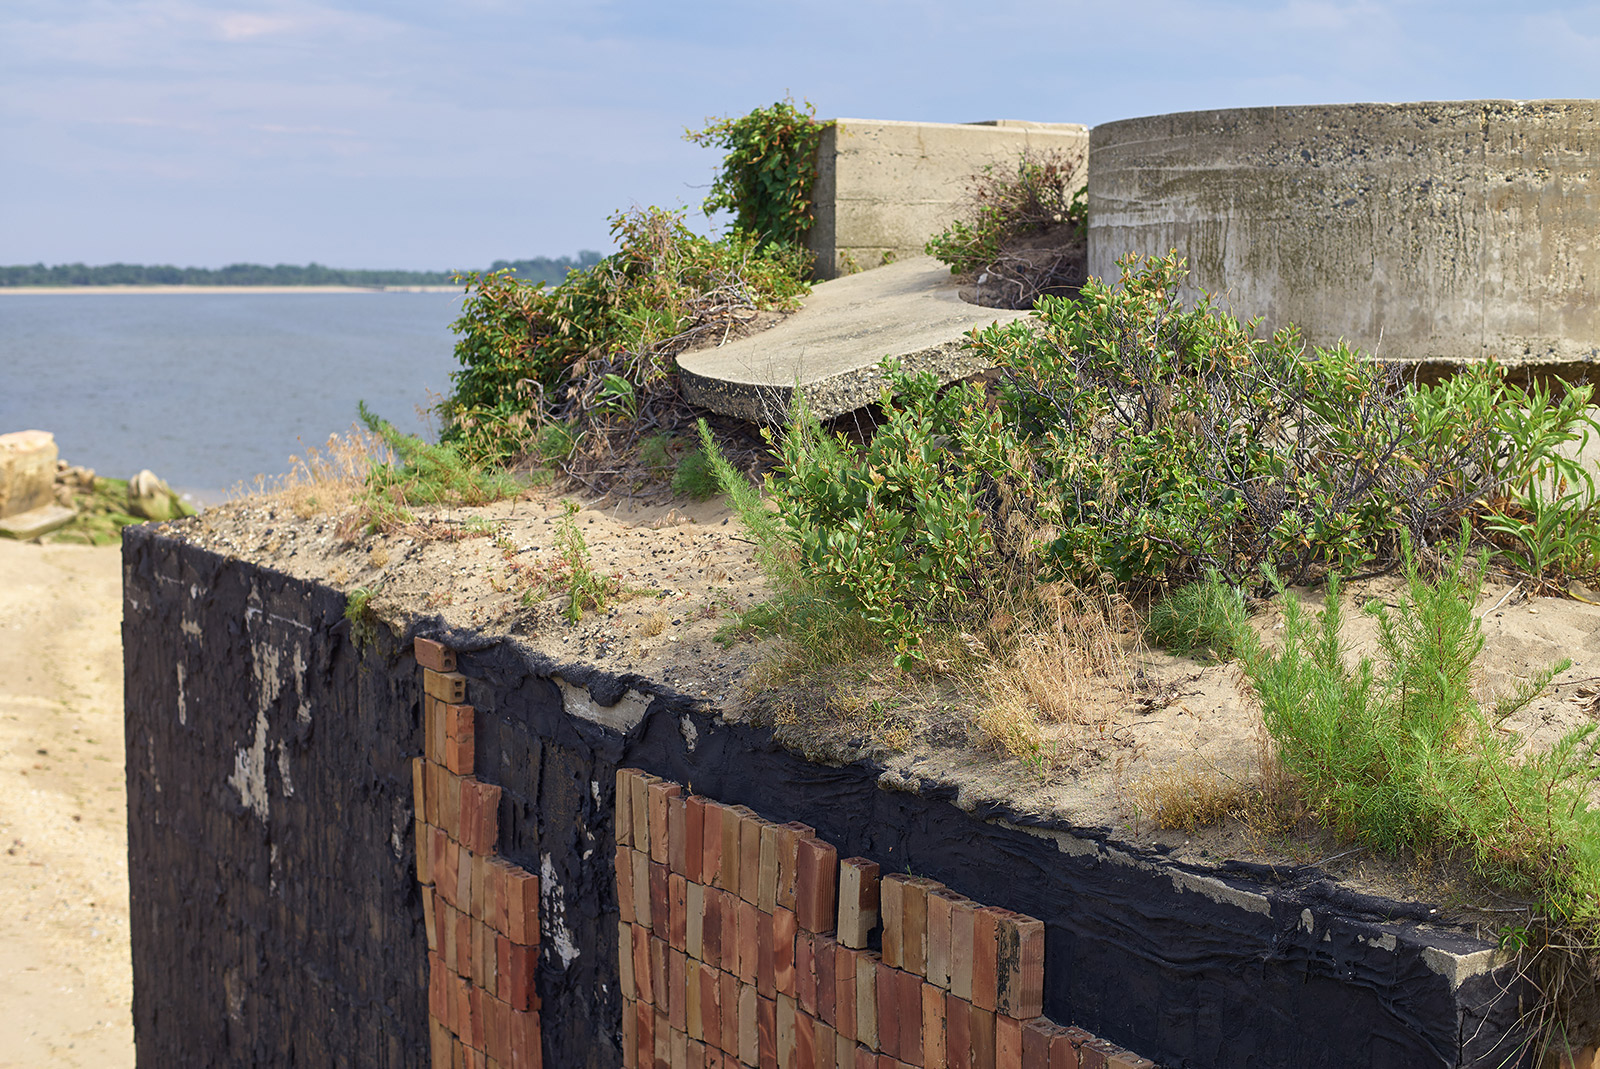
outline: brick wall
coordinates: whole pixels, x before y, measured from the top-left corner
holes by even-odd
[[[1063,1027],[1044,1017],[1045,935],[1043,922],[1009,910],[977,903],[931,879],[896,873],[880,875],[879,864],[861,857],[838,860],[836,848],[801,822],[771,822],[748,808],[685,793],[681,785],[626,767],[616,774],[615,866],[619,912],[619,970],[623,999],[623,1065],[629,1069],[718,1069],[735,1066],[796,1069],[1150,1069],[1150,1062],[1076,1028]]]

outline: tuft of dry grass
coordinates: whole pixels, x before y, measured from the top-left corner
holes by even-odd
[[[1227,818],[1243,814],[1252,808],[1259,791],[1254,785],[1242,782],[1212,767],[1191,761],[1144,777],[1130,786],[1130,797],[1142,817],[1163,829],[1180,829],[1192,833],[1198,828],[1218,823]]]
[[[349,511],[366,488],[366,475],[375,466],[393,463],[393,453],[380,437],[357,424],[344,434],[333,433],[320,449],[314,446],[307,448],[303,455],[290,455],[288,473],[271,477],[259,474],[252,485],[240,484],[230,496],[234,500],[258,498],[287,507],[298,517],[306,519],[321,515],[337,516]]]
[[[1139,687],[1136,659],[1141,644],[1135,616],[1125,600],[1113,592],[1091,593],[1055,583],[1035,590],[1026,602],[994,614],[982,637],[964,636],[971,659],[956,670],[964,690],[977,700],[973,731],[979,744],[1011,757],[1037,757],[1045,746],[1045,725],[1062,725],[1072,728],[1100,728],[1133,699]]]

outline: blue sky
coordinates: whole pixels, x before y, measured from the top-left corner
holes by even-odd
[[[1198,108],[1349,101],[1600,96],[1600,4],[1126,0],[1122,3],[816,2],[801,4],[523,3],[514,0],[366,3],[343,0],[5,0],[0,22],[0,263],[121,261],[214,266],[241,261],[432,269],[480,266],[494,260],[608,247],[606,215],[632,204],[698,205],[718,158],[680,139],[683,128],[792,95],[815,102],[819,115],[962,122],[999,117],[1088,123]]]

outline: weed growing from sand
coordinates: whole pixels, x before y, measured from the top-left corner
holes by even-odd
[[[348,593],[344,616],[349,626],[352,642],[358,650],[364,650],[375,644],[378,634],[379,620],[371,604],[381,588],[357,587]]]
[[[362,401],[359,406],[360,417],[367,430],[394,453],[394,461],[373,466],[368,469],[357,513],[347,525],[353,529],[364,527],[369,531],[390,531],[416,521],[409,506],[436,504],[481,505],[518,494],[526,487],[523,481],[503,470],[474,466],[453,445],[429,443],[418,437],[401,433],[392,424],[373,414]]]
[[[310,446],[301,454],[289,456],[289,472],[274,478],[258,476],[252,486],[241,485],[235,489],[233,497],[257,496],[285,505],[299,518],[308,519],[318,516],[339,516],[350,510],[366,493],[368,475],[374,468],[394,463],[394,453],[381,437],[357,423],[345,434],[331,434],[322,447]]]

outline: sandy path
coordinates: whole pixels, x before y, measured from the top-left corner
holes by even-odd
[[[0,902],[0,1066],[130,1066],[134,1063],[129,946],[126,811],[123,762],[120,565],[118,547],[39,546],[0,541]]]

